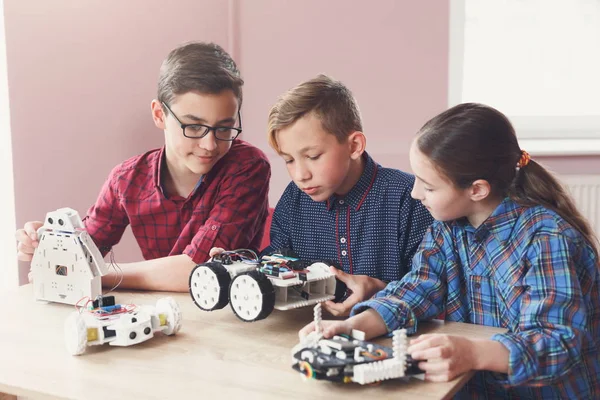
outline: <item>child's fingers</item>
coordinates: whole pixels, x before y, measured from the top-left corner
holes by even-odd
[[[299,331],[299,338],[301,339],[308,335],[311,332],[315,330],[314,322],[311,322]]]
[[[436,334],[428,334],[422,335],[419,338],[411,340],[410,344],[407,350],[410,354],[427,349],[432,347],[436,347],[441,345],[445,342],[443,341],[444,335]]]
[[[33,247],[33,243],[34,241],[28,234],[25,230],[26,229],[18,229],[15,234],[15,239],[20,243],[18,244],[23,244],[30,247]]]
[[[31,221],[26,223],[25,222],[24,229],[26,233],[29,236],[33,242],[38,240],[37,234],[37,230],[42,226],[43,226],[43,223],[39,221]]]
[[[341,270],[333,266],[330,266],[330,272],[334,274],[336,278],[343,282],[347,285],[351,282],[352,278],[352,275],[348,274]]]
[[[446,359],[450,355],[447,347],[441,346],[432,346],[434,347],[429,347],[425,349],[420,349],[411,351],[407,349],[407,350],[413,359],[423,360]]]
[[[349,334],[350,332],[345,323],[343,322],[331,322],[323,329],[323,333],[324,337],[329,338],[339,334]]]
[[[410,345],[416,344],[425,340],[432,336],[429,334],[423,334],[419,336],[410,340]]]
[[[33,254],[35,250],[34,246],[32,245],[28,245],[23,242],[19,242],[17,248],[18,252],[25,254]]]
[[[449,370],[449,360],[434,359],[436,360],[419,362],[418,367],[424,371],[428,374],[432,375],[436,374],[447,373]]]
[[[356,299],[351,296],[343,302],[339,303],[335,303],[330,301],[326,302],[324,305],[327,311],[329,311],[332,315],[337,316],[348,316],[353,306],[357,303]]]
[[[217,247],[213,247],[209,252],[209,256],[212,257],[213,257],[224,252],[225,250],[222,248]]]
[[[331,314],[335,316],[340,316],[343,311],[343,307],[342,303],[335,303],[332,301],[327,301],[322,303],[324,309]]]
[[[431,374],[427,373],[425,375],[425,379],[426,381],[435,382],[447,382],[453,379],[449,372],[448,373],[434,374],[436,373]]]

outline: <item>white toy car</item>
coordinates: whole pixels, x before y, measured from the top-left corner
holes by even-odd
[[[167,297],[158,300],[156,306],[123,306],[119,305],[91,310],[84,310],[76,311],[69,315],[65,323],[65,342],[67,350],[73,355],[82,355],[88,346],[108,343],[114,346],[128,346],[140,343],[152,338],[155,332],[160,331],[167,335],[172,335],[178,332],[181,326],[182,315],[178,304],[173,298]]]
[[[330,263],[301,260],[299,258],[280,254],[267,255],[259,259],[254,252],[243,249],[222,253],[212,258],[209,262],[197,265],[193,270],[189,279],[190,294],[195,304],[204,311],[211,311],[224,308],[229,302],[235,315],[245,322],[251,322],[266,318],[274,309],[285,310],[313,305],[328,300],[338,301],[345,295],[346,287],[341,281],[336,280],[335,276],[330,270]]]

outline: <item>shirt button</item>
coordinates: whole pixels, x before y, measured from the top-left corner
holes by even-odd
[[[343,200],[339,200],[339,204],[342,205],[346,202]]]
[[[341,243],[346,243],[346,238],[342,237],[340,240]]]
[[[347,254],[347,251],[346,250],[342,250],[341,254],[344,256],[348,255]]]
[[[473,286],[474,286],[475,289],[480,289],[481,285],[480,283],[476,282],[475,282]]]
[[[211,228],[213,231],[217,229],[218,228],[214,225],[212,225]]]

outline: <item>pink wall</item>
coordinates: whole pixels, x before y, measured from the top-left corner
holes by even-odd
[[[12,125],[16,213],[18,227],[28,220],[42,220],[47,211],[66,206],[76,208],[82,215],[95,200],[100,188],[113,166],[127,158],[163,144],[163,134],[151,122],[150,103],[156,93],[156,82],[161,61],[170,49],[183,42],[191,40],[213,41],[227,46],[227,2],[220,0],[180,0],[173,2],[158,0],[138,0],[116,1],[94,0],[77,1],[67,0],[4,0],[5,10],[8,74]],[[128,234],[122,244],[115,249],[116,259],[128,261],[142,258],[133,238]],[[21,280],[26,276],[27,266],[21,265]]]
[[[389,166],[408,168],[407,151],[412,136],[428,117],[444,109],[447,103],[448,13],[448,1],[425,2],[390,0],[352,2],[341,0],[328,1],[314,0],[292,1],[260,0],[238,2],[239,58],[246,81],[245,120],[247,138],[264,149],[272,160],[273,172],[271,202],[276,202],[289,180],[283,163],[267,145],[265,138],[267,111],[281,93],[298,83],[321,73],[326,73],[346,83],[354,93],[361,110],[368,142],[367,149],[375,159]]]
[[[126,158],[162,144],[162,133],[153,126],[149,111],[150,102],[154,96],[159,65],[170,49],[182,42],[193,40],[215,41],[225,47],[238,62],[245,80],[244,137],[266,151],[272,161],[273,171],[270,200],[273,206],[289,181],[283,162],[268,148],[265,138],[267,113],[277,96],[297,83],[323,72],[343,81],[353,90],[362,112],[369,153],[384,165],[408,170],[407,150],[409,142],[419,127],[429,118],[446,107],[448,80],[448,1],[420,2],[409,0],[380,0],[376,2],[335,0],[254,0],[250,1],[230,0],[133,0],[121,1],[89,0],[5,0],[7,51],[13,139],[17,224],[33,219],[42,219],[47,211],[68,205],[84,213],[95,200],[99,189],[112,167]],[[584,173],[600,167],[600,157],[571,158],[549,157],[541,161],[559,173]],[[139,260],[140,254],[131,236],[127,235],[115,251],[118,261]]]

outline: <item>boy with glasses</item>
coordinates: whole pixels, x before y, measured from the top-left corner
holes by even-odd
[[[83,221],[87,231],[105,256],[120,239],[129,224],[146,261],[120,265],[123,271],[122,288],[175,291],[187,291],[190,272],[196,264],[206,261],[211,247],[237,248],[244,247],[258,248],[268,212],[268,193],[270,166],[266,157],[260,150],[237,138],[242,131],[240,112],[243,81],[233,59],[217,44],[189,43],[172,50],[161,66],[158,87],[158,97],[151,102],[152,117],[156,126],[164,132],[165,146],[127,160],[113,169],[94,204]],[[42,222],[30,222],[16,232],[20,260],[30,261],[38,243],[36,232]],[[105,277],[103,282],[111,287],[117,278],[114,274]]]

